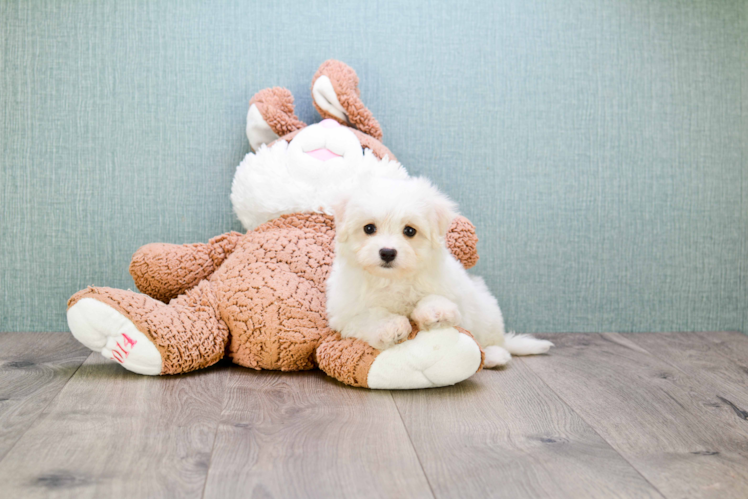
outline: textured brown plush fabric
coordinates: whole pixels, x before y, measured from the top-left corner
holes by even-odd
[[[451,252],[462,264],[465,269],[469,269],[473,267],[477,264],[479,257],[477,250],[478,239],[474,225],[465,217],[459,216],[454,219],[446,236],[446,243]]]
[[[255,369],[274,369],[288,371],[303,370],[315,367],[314,352],[320,342],[335,334],[327,325],[325,306],[325,282],[332,263],[334,231],[333,217],[316,214],[292,214],[273,220],[248,233],[231,256],[210,279],[219,298],[222,316],[226,321],[232,334],[228,355],[235,363]]]
[[[159,243],[148,244],[138,249],[133,256],[129,267],[129,271],[139,290],[156,299],[166,303],[194,287],[201,281],[208,278],[223,262],[234,249],[237,243],[244,235],[236,231],[212,238],[207,244],[201,243],[182,245]]]
[[[290,371],[311,369],[318,366],[331,376],[347,384],[366,387],[369,369],[379,352],[359,339],[342,339],[327,326],[325,288],[334,253],[334,221],[331,216],[305,213],[286,215],[269,222],[246,234],[230,233],[214,238],[207,244],[175,245],[149,245],[137,251],[131,265],[138,286],[164,300],[179,290],[184,292],[167,304],[143,294],[101,287],[90,287],[75,294],[68,303],[69,308],[82,298],[91,298],[106,303],[130,319],[137,328],[153,340],[163,359],[162,374],[182,373],[208,366],[227,356],[235,363],[251,368]],[[461,222],[452,226],[459,232],[454,240],[459,242],[470,235],[472,224]],[[459,244],[459,257],[471,261],[475,258],[464,250],[470,246]],[[179,265],[188,264],[189,269],[181,274]],[[167,274],[173,270],[175,278],[170,281]],[[185,289],[196,280],[193,288]]]
[[[380,352],[368,344],[352,338],[342,339],[337,334],[333,337],[322,342],[316,351],[316,360],[320,368],[330,376],[348,385],[359,387],[368,387],[368,377],[369,369]]]
[[[306,127],[305,123],[299,120],[294,111],[294,99],[292,93],[287,89],[280,87],[274,87],[272,88],[264,89],[254,95],[250,101],[250,105],[255,104],[263,117],[272,130],[279,136],[283,136],[297,130]]]
[[[312,88],[319,77],[324,75],[329,78],[339,102],[346,111],[350,124],[362,132],[380,141],[382,137],[382,131],[378,122],[360,99],[359,80],[357,74],[352,68],[337,60],[328,60],[323,63],[314,76],[312,82]],[[314,101],[314,106],[323,118],[331,118],[345,125],[349,125],[325,111]]]

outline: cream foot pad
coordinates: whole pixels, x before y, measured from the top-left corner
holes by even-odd
[[[146,375],[160,375],[162,368],[162,360],[160,352],[149,338],[135,327],[129,319],[112,307],[92,298],[83,298],[73,305],[67,312],[68,323],[73,336],[84,345],[93,351],[101,353],[105,358],[110,359],[120,364],[129,371]]]

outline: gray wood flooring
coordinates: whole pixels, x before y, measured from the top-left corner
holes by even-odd
[[[316,371],[300,373],[255,372],[225,363],[181,377],[139,377],[87,350],[66,333],[0,333],[0,497],[424,497],[748,497],[748,336],[733,332],[702,333],[576,334],[541,334],[556,344],[550,355],[515,359],[506,370],[485,370],[456,387],[404,392],[372,391],[345,387]]]

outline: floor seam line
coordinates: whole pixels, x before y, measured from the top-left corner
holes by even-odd
[[[417,449],[414,444],[411,436],[407,426],[404,421],[402,414],[399,407],[396,402],[394,397],[392,391],[388,391],[391,399],[397,411],[403,427],[408,437],[409,441],[418,461],[420,467],[428,485],[432,496],[435,500],[437,497],[435,494],[429,478],[424,467]]]

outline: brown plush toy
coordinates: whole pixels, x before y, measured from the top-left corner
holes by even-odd
[[[482,367],[483,353],[470,334],[462,329],[448,328],[413,333],[407,341],[381,352],[358,339],[343,339],[328,327],[325,310],[325,284],[333,259],[335,226],[329,208],[340,193],[371,176],[406,177],[407,173],[381,141],[382,133],[377,121],[359,99],[358,78],[353,70],[339,61],[326,61],[315,75],[312,86],[314,105],[325,120],[307,127],[294,115],[293,98],[285,88],[264,89],[251,99],[246,131],[253,150],[236,170],[231,197],[234,209],[248,232],[223,234],[204,244],[149,244],[136,251],[129,268],[140,293],[103,287],[90,287],[75,294],[68,302],[68,321],[72,333],[80,342],[134,372],[151,375],[184,373],[211,365],[225,357],[248,368],[292,371],[319,368],[341,382],[355,386],[386,389],[420,388],[450,385],[466,379]],[[453,254],[469,269],[477,261],[475,228],[463,217],[456,218],[445,240]]]

